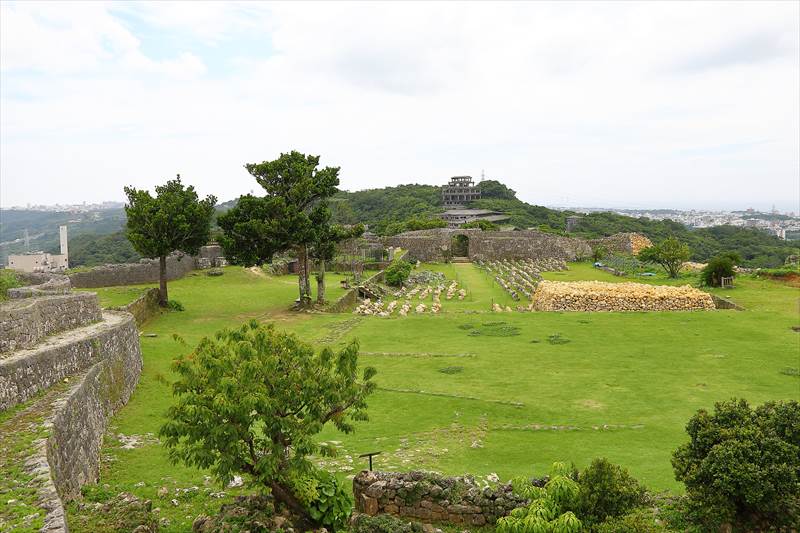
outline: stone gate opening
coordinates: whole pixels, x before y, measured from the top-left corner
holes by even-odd
[[[469,236],[462,234],[457,234],[452,237],[451,242],[451,251],[453,257],[469,257]]]

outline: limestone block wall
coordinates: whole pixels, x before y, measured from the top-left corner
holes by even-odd
[[[498,518],[508,515],[515,508],[526,505],[527,501],[513,494],[510,485],[501,485],[495,489],[478,487],[471,476],[457,477],[447,477],[425,472],[395,473],[362,471],[353,479],[353,492],[357,511],[371,515],[386,514],[429,521],[444,521],[456,524],[480,526],[495,523]]]
[[[0,304],[0,353],[26,348],[35,345],[43,338],[53,334],[87,325],[99,321],[102,317],[97,295],[93,293],[68,294],[12,300]]]
[[[33,348],[17,350],[7,355],[0,354],[0,412],[27,400],[40,391],[48,388],[54,384],[95,364],[104,353],[108,353],[107,347],[114,347],[114,338],[128,321],[135,330],[134,320],[131,314],[111,311],[105,311],[102,322],[53,336]]]
[[[142,369],[142,362],[137,329],[132,315],[128,315],[110,331],[97,337],[92,348],[99,359],[62,398],[54,411],[51,434],[47,441],[47,457],[54,483],[61,498],[66,501],[79,496],[81,485],[98,480],[100,449],[109,419],[113,413],[127,402],[136,386]]]
[[[599,239],[593,239],[589,241],[591,246],[600,245],[606,248],[609,252],[613,253],[629,255],[637,255],[643,249],[652,245],[650,239],[643,235],[638,233],[619,233]]]
[[[138,298],[132,302],[116,309],[131,313],[134,317],[137,325],[140,325],[159,312],[159,288],[150,288]]]
[[[592,250],[586,240],[573,237],[565,237],[531,230],[521,231],[482,231],[478,229],[441,229],[408,232],[386,238],[384,244],[388,246],[398,246],[408,251],[408,257],[413,260],[428,261],[442,261],[451,248],[453,237],[463,235],[467,237],[469,257],[474,260],[481,259],[561,259],[567,261],[590,256]]]
[[[20,273],[20,278],[32,284],[28,286],[8,289],[7,294],[10,299],[17,299],[30,298],[40,296],[62,294],[70,293],[71,285],[68,277],[60,274],[44,273]]]
[[[74,288],[90,288],[125,285],[129,285],[159,282],[159,260],[143,259],[139,263],[121,264],[111,264],[96,267],[86,271],[72,273],[68,276]],[[195,268],[195,261],[193,257],[175,253],[167,258],[167,279],[172,280],[181,278],[187,273]]]

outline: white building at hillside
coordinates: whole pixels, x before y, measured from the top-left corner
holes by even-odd
[[[21,254],[12,254],[8,256],[8,268],[26,272],[56,272],[65,270],[69,267],[68,256],[68,241],[67,226],[60,226],[59,230],[60,236],[60,254],[51,254],[43,252],[36,252]]]

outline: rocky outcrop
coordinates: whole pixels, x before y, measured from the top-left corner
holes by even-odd
[[[448,477],[426,472],[397,473],[362,471],[352,480],[356,511],[370,515],[385,514],[428,521],[480,526],[495,523],[498,518],[508,515],[513,509],[525,505],[528,501],[513,494],[510,485],[501,485],[496,488],[479,487],[471,476]]]

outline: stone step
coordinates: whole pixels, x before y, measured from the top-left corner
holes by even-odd
[[[471,261],[469,257],[453,257],[451,261],[454,263],[471,263]]]
[[[38,392],[46,389],[68,376],[79,372],[95,364],[105,350],[114,350],[114,345],[127,340],[127,338],[118,338],[118,333],[123,331],[130,335],[137,335],[133,316],[128,313],[112,311],[103,311],[101,322],[63,332],[47,337],[34,347],[7,353],[0,353],[0,412],[33,397]]]

